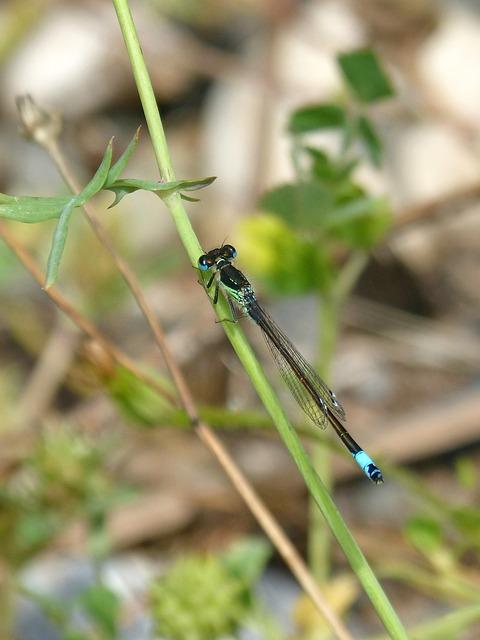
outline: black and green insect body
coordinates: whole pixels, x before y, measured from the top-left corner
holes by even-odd
[[[201,256],[198,261],[198,266],[201,271],[213,270],[212,275],[206,285],[208,290],[215,280],[214,305],[218,302],[219,288],[224,290],[231,309],[234,322],[238,318],[233,302],[260,327],[270,350],[284,380],[298,404],[314,424],[322,428],[329,422],[364,473],[376,484],[383,483],[382,473],[369,456],[352,437],[344,426],[346,418],[345,412],[334,393],[322,379],[258,302],[250,283],[243,273],[231,264],[237,254],[236,249],[230,245],[224,245]]]

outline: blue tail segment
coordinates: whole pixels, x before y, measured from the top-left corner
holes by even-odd
[[[384,483],[384,479],[380,470],[366,452],[361,450],[356,453],[352,455],[354,459],[369,479],[376,484]]]

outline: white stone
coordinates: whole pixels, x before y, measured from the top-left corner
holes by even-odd
[[[105,62],[108,56],[110,38],[106,38],[107,26],[103,20],[99,20],[97,14],[70,6],[58,7],[54,12],[50,12],[7,63],[5,70],[2,98],[5,108],[11,112],[15,111],[14,96],[30,93],[39,104],[47,107],[60,109],[68,115],[78,115],[98,104],[106,90],[111,90],[114,79],[111,72],[106,79],[107,68]]]
[[[389,157],[391,176],[390,192],[399,206],[406,206],[446,195],[457,189],[468,186],[477,181],[480,167],[479,162],[473,151],[469,149],[458,132],[448,125],[437,122],[421,123],[406,127],[393,136]]]
[[[419,54],[418,67],[422,81],[430,91],[430,98],[438,102],[440,106],[446,108],[466,125],[480,128],[480,74],[479,70],[480,50],[480,14],[476,11],[452,3],[444,9],[442,22],[429,38]]]

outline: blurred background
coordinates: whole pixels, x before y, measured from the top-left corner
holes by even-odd
[[[212,186],[195,193],[201,201],[185,205],[205,251],[226,242],[238,247],[237,264],[251,280],[260,299],[296,345],[327,377],[347,410],[349,430],[382,466],[387,483],[373,488],[341,450],[334,454],[335,500],[406,625],[419,630],[418,638],[480,638],[480,445],[480,208],[480,9],[476,2],[419,0],[279,0],[132,0],[131,5],[161,112],[177,178],[218,177]],[[316,639],[330,636],[214,459],[187,427],[186,418],[148,386],[120,367],[61,314],[2,240],[0,244],[0,567],[2,636],[30,640],[105,638],[277,638]],[[62,116],[61,152],[83,186],[93,175],[112,135],[117,158],[142,124],[139,142],[124,175],[158,181],[158,171],[113,5],[102,1],[6,0],[0,6],[0,192],[13,195],[50,196],[69,193],[50,156],[20,133],[15,97],[29,93],[40,107]],[[114,195],[104,191],[94,199],[99,218],[136,274],[202,410],[302,554],[308,550],[308,498],[304,484],[215,318],[165,207],[155,195],[139,190],[108,211]],[[173,389],[144,320],[112,262],[77,209],[73,218],[57,285],[64,296],[118,346]],[[355,637],[372,637],[383,629],[335,543],[325,589]],[[242,324],[292,419],[310,447],[317,438],[282,385],[257,327],[245,319]],[[379,95],[363,95],[341,56],[357,50],[374,51],[385,86]],[[8,230],[45,271],[55,221],[29,225],[8,221]],[[361,263],[332,326],[336,340],[325,342],[325,312],[344,265]],[[254,568],[238,594],[224,570],[226,557],[254,558]],[[326,227],[315,218],[324,202],[347,217],[346,227]],[[206,610],[219,624],[200,633],[201,619]],[[312,184],[312,193],[298,204],[296,185]]]

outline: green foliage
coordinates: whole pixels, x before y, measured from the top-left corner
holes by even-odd
[[[166,423],[172,413],[173,408],[170,402],[149,385],[141,380],[128,370],[118,365],[113,374],[105,383],[110,395],[123,415],[129,420],[150,427]],[[165,379],[153,373],[149,374],[157,377],[159,384],[163,385],[173,396],[175,388]]]
[[[443,541],[443,535],[441,525],[433,518],[428,518],[425,516],[419,516],[411,518],[406,527],[405,532],[410,543],[424,553],[428,554],[439,548]]]
[[[46,430],[22,470],[0,489],[0,530],[1,552],[3,559],[8,565],[17,566],[22,564],[33,554],[45,547],[73,518],[86,517],[90,525],[90,535],[96,534],[99,526],[104,527],[105,516],[109,509],[124,496],[113,481],[103,471],[104,452],[97,447],[93,447],[87,440],[66,427],[61,430]]]
[[[348,110],[344,105],[327,102],[299,108],[291,114],[288,123],[288,132],[293,135],[293,159],[297,175],[296,181],[276,187],[263,194],[259,201],[261,216],[241,221],[237,242],[241,258],[247,260],[250,271],[261,277],[267,288],[276,293],[293,294],[311,291],[327,294],[334,289],[339,273],[338,256],[346,256],[353,251],[368,251],[379,242],[389,228],[392,216],[387,199],[370,194],[355,179],[355,170],[365,158],[378,168],[382,157],[382,145],[374,126],[368,116],[360,111],[361,103]],[[348,83],[362,102],[369,102],[392,95],[393,91],[374,53],[367,50],[340,55],[338,61]],[[338,151],[332,152],[311,144],[305,134],[332,128],[338,137]]]
[[[236,241],[241,248],[241,261],[249,266],[249,271],[256,272],[261,275],[263,281],[270,291],[282,295],[293,295],[305,293],[314,290],[327,290],[331,285],[334,275],[334,267],[329,255],[315,239],[292,233],[292,229],[279,218],[271,214],[260,214],[260,215],[243,220],[237,233]]]
[[[157,580],[151,589],[152,613],[155,621],[157,633],[169,640],[214,640],[237,629],[246,612],[242,598],[243,586],[241,581],[231,577],[220,560],[212,556],[208,557],[190,557],[179,560],[166,576]]]
[[[410,518],[404,528],[405,538],[412,547],[417,550],[419,557],[413,563],[406,559],[400,563],[392,562],[395,566],[390,576],[404,580],[407,584],[447,602],[478,603],[478,578],[473,561],[477,556],[480,546],[480,510],[475,504],[479,486],[477,481],[465,488],[458,478],[458,491],[453,493],[453,500],[437,495],[426,486],[422,478],[410,471],[396,469],[394,473],[409,490],[419,506],[417,514]],[[459,628],[467,624],[471,617],[466,608],[464,616],[454,617]],[[425,628],[432,626],[432,634],[426,633],[424,637],[436,637],[433,632],[436,627],[436,622],[425,624]],[[463,457],[461,465],[470,466],[468,459]],[[468,501],[473,504],[457,505],[459,498],[463,502]],[[454,632],[444,637],[458,637]],[[412,632],[412,637],[423,637],[419,631],[418,636]],[[388,575],[390,569],[389,562],[386,563]]]
[[[112,167],[112,139],[108,144],[101,163],[94,176],[82,191],[76,195],[43,198],[26,196],[12,196],[0,193],[0,217],[26,223],[37,223],[52,219],[58,219],[48,259],[45,288],[49,288],[56,280],[67,237],[71,217],[75,209],[82,206],[101,190],[110,190],[116,195],[112,207],[117,204],[126,195],[141,189],[149,191],[162,198],[177,192],[182,197],[191,201],[196,200],[187,196],[182,192],[198,190],[212,183],[216,178],[212,177],[190,180],[179,180],[165,183],[131,179],[119,179],[135,149],[138,139],[138,130],[126,149]]]
[[[60,633],[61,640],[117,640],[120,636],[120,610],[121,602],[117,595],[102,583],[97,581],[70,599],[59,601],[49,596],[21,587],[21,593],[37,606],[44,614],[57,628]],[[82,613],[82,630],[77,629],[79,613]]]
[[[455,462],[455,468],[457,480],[462,487],[466,489],[473,489],[479,481],[479,477],[478,470],[472,459],[467,457],[460,457]]]
[[[177,561],[166,575],[155,580],[151,588],[152,613],[156,628],[156,632],[167,640],[215,640],[236,632],[241,624],[252,611],[254,599],[252,590],[254,583],[264,566],[269,554],[267,545],[257,540],[243,542],[229,550],[223,557],[193,555],[185,557]]]
[[[334,104],[321,104],[301,108],[293,112],[290,117],[288,125],[289,132],[293,134],[299,134],[321,129],[337,128],[344,125],[346,116],[345,111],[341,106]]]
[[[358,118],[357,123],[358,137],[363,144],[366,152],[370,160],[375,167],[380,167],[382,156],[382,149],[381,142],[371,121],[366,116],[362,115]]]
[[[275,214],[286,222],[291,228],[308,231],[317,226],[321,227],[324,213],[330,211],[334,205],[332,195],[320,180],[313,179],[292,184],[283,185],[265,193],[259,201],[260,209]]]
[[[382,68],[380,61],[374,51],[370,49],[362,49],[338,55],[337,59],[342,72],[347,83],[357,99],[363,102],[369,103],[394,96],[394,91],[388,77]]]
[[[259,578],[272,552],[270,545],[262,538],[251,537],[239,541],[234,544],[223,554],[222,559],[225,566],[229,574],[236,577],[240,580],[248,587],[252,586]]]
[[[119,625],[120,603],[118,596],[102,584],[97,583],[81,594],[78,600],[91,620],[101,633],[103,638],[114,640],[118,637]]]

